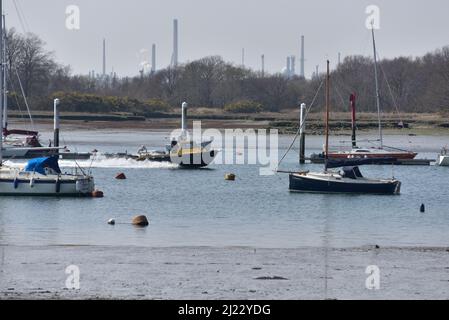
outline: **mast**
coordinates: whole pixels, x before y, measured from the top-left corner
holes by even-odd
[[[330,63],[328,59],[327,63],[327,67],[326,86],[326,126],[325,133],[326,137],[325,146],[325,172],[327,171],[328,167],[328,163],[329,155],[328,157],[329,151],[329,126],[330,108],[329,103],[330,105],[330,69],[329,67]]]
[[[375,75],[376,95],[376,100],[378,115],[379,133],[380,145],[382,149],[383,147],[383,136],[381,118],[380,96],[379,88],[378,73],[378,67],[377,54],[375,38],[374,33],[374,26],[372,26],[372,38],[373,42],[374,58],[374,67]]]
[[[7,80],[8,70],[6,61],[7,59],[7,46],[6,21],[6,17],[4,13],[3,16],[3,33],[2,37],[3,45],[3,55],[5,62],[3,68],[3,81],[4,91],[3,102],[4,100],[3,109],[3,128],[7,130],[8,124],[8,116],[7,112],[8,106],[8,93]]]
[[[352,116],[352,146],[353,148],[357,148],[356,131],[356,94],[354,93],[350,95],[350,101]]]
[[[3,98],[4,90],[4,77],[3,79],[4,64],[3,39],[2,41],[1,39],[0,44],[0,89],[1,93],[0,106],[0,157],[0,166],[2,165],[3,159],[3,118],[4,102]],[[0,26],[0,34],[3,38],[3,0],[0,0],[0,13],[1,17]]]

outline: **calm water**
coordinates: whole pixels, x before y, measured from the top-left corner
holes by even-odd
[[[392,173],[403,182],[403,193],[399,196],[363,196],[294,194],[288,193],[288,175],[259,176],[258,166],[214,165],[204,170],[181,170],[169,164],[136,163],[122,159],[101,159],[93,163],[93,172],[98,187],[105,192],[105,199],[4,198],[0,198],[0,243],[12,245],[56,245],[60,244],[166,246],[221,246],[296,247],[328,245],[335,246],[357,246],[373,244],[397,246],[449,246],[449,209],[448,202],[449,168],[432,167],[401,167],[379,166],[362,168],[364,175],[374,177],[391,177]],[[101,132],[78,131],[64,137],[73,150],[88,151],[96,148],[102,152],[135,152],[142,143],[150,147],[158,147],[166,143],[165,133]],[[421,152],[420,157],[434,158],[441,147],[449,142],[449,137],[403,137],[392,136],[385,138],[390,145],[410,146]],[[113,227],[105,223],[111,218],[127,223],[134,215],[146,214],[152,222],[148,229],[137,229],[129,225],[119,224]],[[281,169],[298,169],[296,151],[292,151],[286,159]],[[323,142],[321,137],[309,137],[308,153],[318,152]],[[292,137],[284,136],[280,138],[280,155],[288,147]],[[238,178],[234,183],[224,181],[224,174],[230,172],[236,173]],[[119,172],[124,172],[129,180],[118,181],[113,178]],[[306,165],[301,169],[322,170],[320,165]],[[424,215],[418,211],[421,203],[426,203],[427,211]],[[89,166],[91,162],[83,161],[81,166]]]

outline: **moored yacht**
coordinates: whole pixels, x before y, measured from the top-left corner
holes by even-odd
[[[330,99],[330,81],[329,60],[327,64],[326,91],[326,131],[325,154],[325,167],[323,172],[306,172],[290,173],[289,179],[290,183],[289,188],[291,192],[337,193],[354,194],[358,193],[367,194],[400,194],[401,182],[395,179],[369,179],[362,176],[358,165],[368,164],[366,159],[356,159],[341,161],[333,161],[329,157],[329,121],[330,109],[329,105]],[[344,167],[341,172],[328,170],[334,168],[339,168]]]

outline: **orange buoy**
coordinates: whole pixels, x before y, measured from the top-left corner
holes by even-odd
[[[96,190],[92,192],[91,196],[94,198],[102,198],[104,197],[104,193],[103,192],[99,190]]]
[[[124,173],[121,173],[117,174],[115,178],[118,180],[126,180],[127,178],[125,174]]]
[[[134,226],[143,227],[147,227],[149,224],[149,222],[146,216],[140,215],[142,216],[137,216],[132,219],[132,223]]]

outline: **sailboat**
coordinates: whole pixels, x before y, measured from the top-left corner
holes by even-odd
[[[24,170],[8,166],[3,163],[3,125],[4,95],[7,95],[3,74],[4,69],[0,67],[0,169],[0,196],[67,196],[86,197],[95,196],[94,189],[94,181],[93,177],[82,172],[81,174],[76,173],[72,174],[63,173],[59,167],[57,157],[50,157],[34,159],[29,162]],[[0,61],[3,66],[5,65],[5,58],[3,49],[2,47],[4,42],[0,41]],[[0,34],[3,34],[3,22],[0,20]],[[2,10],[3,0],[0,0],[0,13]]]
[[[290,183],[289,189],[293,192],[337,193],[356,194],[354,193],[369,194],[400,194],[401,182],[395,179],[369,179],[364,177],[359,168],[360,165],[367,164],[365,159],[353,159],[341,161],[333,160],[329,158],[329,137],[330,97],[330,80],[329,61],[327,61],[326,94],[326,123],[325,158],[325,167],[323,172],[307,172],[290,173],[289,179]],[[328,169],[343,167],[343,171],[332,171]],[[370,162],[375,161],[371,158]]]
[[[39,132],[30,130],[14,129],[8,128],[8,94],[7,96],[8,89],[7,85],[8,81],[8,70],[6,61],[5,62],[2,67],[3,71],[2,79],[5,93],[2,98],[3,102],[3,110],[2,114],[3,118],[2,124],[3,128],[2,130],[3,136],[3,159],[30,159],[38,157],[51,156],[55,155],[65,148],[53,147],[43,147],[39,140]],[[6,60],[7,44],[5,15],[3,13],[2,18],[3,18],[2,27],[3,31],[1,35],[2,47],[2,53]],[[24,98],[26,100],[25,95]]]
[[[355,94],[351,95],[350,99],[352,111],[352,116],[353,133],[352,140],[353,146],[351,150],[347,151],[333,151],[329,152],[329,158],[339,159],[346,158],[383,158],[399,160],[413,160],[418,154],[414,152],[386,146],[384,144],[382,125],[381,116],[380,95],[378,73],[378,64],[376,44],[374,30],[374,26],[372,29],[372,38],[374,54],[374,71],[375,79],[376,101],[378,117],[378,126],[380,147],[360,148],[356,145],[355,136]]]

